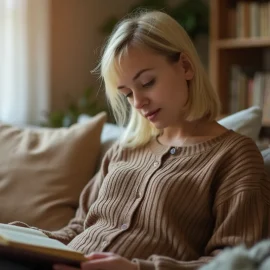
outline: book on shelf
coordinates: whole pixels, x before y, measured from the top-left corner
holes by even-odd
[[[239,111],[252,106],[257,106],[261,108],[263,113],[263,118],[262,120],[264,125],[270,125],[270,72],[254,71],[250,71],[253,69],[249,69],[246,72],[245,69],[237,65],[232,65],[230,73],[230,89],[229,112],[232,113]]]
[[[252,37],[256,37],[260,36],[260,19],[259,21],[260,15],[260,11],[258,2],[252,1],[254,2],[251,2],[249,7],[250,9],[250,13],[249,30],[249,36]]]
[[[228,37],[233,38],[245,38],[266,37],[270,37],[270,1],[258,1],[252,0],[254,1],[236,1],[234,6],[228,6],[228,15],[227,19],[228,23]]]
[[[42,232],[38,230],[20,227],[12,225],[4,224],[0,223],[0,254],[1,258],[5,258],[23,262],[40,263],[43,265],[52,265],[56,263],[66,264],[73,266],[79,266],[81,262],[85,261],[87,260],[83,253],[73,250],[59,241],[50,238]]]

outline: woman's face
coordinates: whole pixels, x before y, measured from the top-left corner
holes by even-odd
[[[121,71],[118,80],[118,90],[124,95],[125,95],[129,103],[142,115],[154,124],[159,129],[163,129],[167,127],[172,127],[176,126],[183,121],[183,109],[188,99],[188,86],[187,81],[193,79],[194,73],[187,58],[184,54],[180,54],[180,57],[178,61],[173,63],[169,62],[166,57],[163,56],[146,49],[141,49],[130,47],[127,54],[122,57],[120,64]]]

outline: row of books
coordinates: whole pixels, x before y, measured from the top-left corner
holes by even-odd
[[[228,16],[228,25],[229,27],[228,32],[230,38],[237,38],[260,37],[270,37],[270,1],[267,2],[263,1],[237,1],[236,6],[229,9]]]
[[[234,65],[231,67],[230,80],[230,113],[234,113],[236,112],[252,106],[258,106],[262,108],[263,114],[263,124],[268,126],[270,126],[270,72],[262,72],[260,71],[249,74],[243,69],[239,65]]]

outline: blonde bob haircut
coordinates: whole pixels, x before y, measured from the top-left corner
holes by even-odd
[[[220,104],[218,96],[212,87],[194,46],[188,35],[181,25],[166,13],[158,11],[140,11],[121,21],[116,27],[105,45],[100,63],[96,70],[98,69],[105,85],[105,92],[117,123],[119,126],[126,126],[125,131],[120,139],[120,143],[126,147],[136,147],[144,145],[150,141],[152,137],[159,134],[163,131],[158,129],[150,122],[146,119],[135,109],[129,105],[124,95],[120,94],[117,88],[117,79],[121,71],[120,60],[127,52],[130,45],[142,48],[146,48],[166,57],[171,60],[183,53],[188,57],[194,72],[194,77],[189,83],[189,97],[185,109],[185,120],[192,121],[205,117],[209,120],[215,120],[219,113],[220,109]]]

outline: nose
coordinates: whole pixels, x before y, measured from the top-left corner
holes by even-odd
[[[134,108],[139,109],[140,109],[145,105],[149,103],[149,101],[147,97],[142,93],[135,93],[135,92],[134,90],[133,97],[133,104]]]

